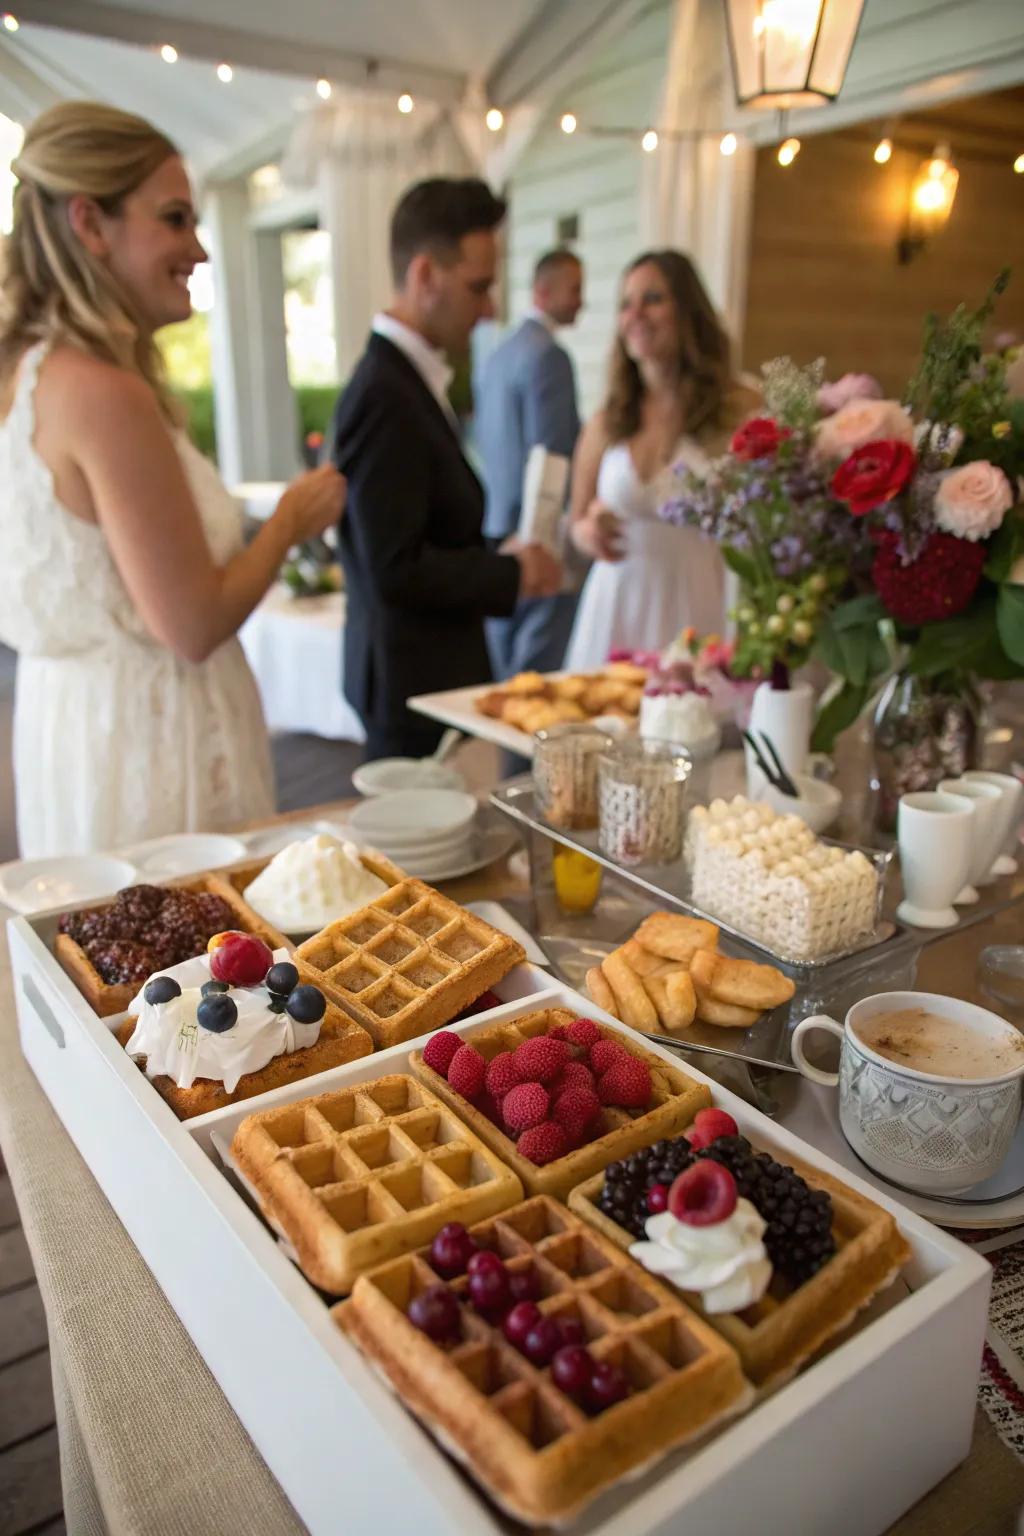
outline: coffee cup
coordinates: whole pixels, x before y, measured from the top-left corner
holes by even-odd
[[[865,998],[848,1009],[843,1025],[825,1015],[815,1015],[799,1023],[790,1042],[793,1062],[810,1081],[839,1088],[839,1124],[851,1148],[866,1164],[892,1183],[929,1195],[956,1195],[991,1177],[1003,1163],[1013,1140],[1020,1115],[1024,1066],[1024,1035],[992,1012],[962,1000],[919,992],[889,992]],[[839,1072],[827,1072],[806,1060],[803,1041],[813,1031],[829,1032],[841,1040]],[[945,1068],[937,1071],[923,1070],[915,1061]],[[928,1019],[938,1020],[929,1042]]]
[[[953,927],[959,920],[953,906],[954,899],[964,886],[970,866],[975,809],[972,800],[954,794],[929,791],[904,794],[899,801],[897,833],[904,897],[897,909],[897,918],[913,926],[932,928]]]

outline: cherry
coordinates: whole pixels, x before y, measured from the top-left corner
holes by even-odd
[[[585,1341],[585,1329],[580,1319],[568,1317],[557,1320],[563,1347],[582,1345]]]
[[[527,1336],[542,1316],[534,1301],[525,1300],[518,1303],[507,1314],[502,1325],[505,1336],[516,1348],[522,1350]]]
[[[436,1235],[430,1248],[430,1261],[433,1268],[445,1278],[452,1278],[465,1272],[468,1264],[476,1251],[476,1246],[463,1224],[453,1222],[445,1225]]]
[[[468,1285],[469,1295],[476,1309],[484,1315],[500,1313],[508,1306],[510,1300],[507,1271],[499,1259],[497,1267],[489,1266],[470,1270]],[[474,1259],[482,1256],[474,1254]]]
[[[467,1272],[470,1276],[489,1270],[499,1270],[504,1272],[505,1266],[499,1255],[488,1249],[478,1249],[469,1259],[466,1266]]]
[[[509,1277],[509,1289],[513,1300],[517,1302],[528,1301],[535,1301],[539,1298],[541,1291],[540,1281],[534,1268],[531,1264],[528,1268],[511,1273]]]
[[[605,1361],[600,1361],[593,1365],[586,1393],[588,1404],[594,1412],[601,1412],[622,1400],[629,1395],[629,1384],[625,1373],[615,1364]]]
[[[588,1349],[578,1344],[561,1347],[554,1356],[551,1363],[551,1374],[554,1384],[562,1391],[576,1399],[587,1394],[595,1364]]]
[[[523,1339],[522,1351],[533,1364],[539,1367],[546,1366],[561,1346],[561,1332],[556,1320],[541,1315]]]
[[[410,1321],[435,1342],[444,1342],[459,1338],[461,1330],[460,1310],[457,1297],[446,1285],[438,1284],[429,1287],[412,1299],[408,1312]]]
[[[731,1171],[708,1157],[695,1162],[675,1179],[669,1191],[668,1208],[676,1219],[688,1225],[699,1226],[710,1226],[726,1220],[735,1209],[738,1197],[736,1183]]]
[[[669,1187],[662,1183],[656,1183],[647,1190],[646,1203],[648,1211],[652,1214],[657,1214],[666,1210],[668,1205]]]

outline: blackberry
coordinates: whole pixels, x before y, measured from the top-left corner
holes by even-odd
[[[796,1288],[820,1269],[835,1254],[831,1200],[826,1192],[811,1189],[796,1171],[777,1163],[766,1153],[755,1153],[745,1137],[719,1137],[708,1147],[698,1152],[695,1157],[708,1157],[728,1168],[735,1178],[739,1195],[752,1203],[767,1223],[763,1241],[774,1269]]]
[[[602,1212],[637,1238],[644,1238],[646,1221],[650,1213],[646,1201],[647,1191],[652,1185],[660,1183],[668,1185],[694,1160],[685,1136],[670,1140],[663,1140],[607,1167],[598,1205]]]

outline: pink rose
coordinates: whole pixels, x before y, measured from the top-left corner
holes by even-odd
[[[973,542],[986,538],[997,530],[1014,501],[1013,490],[1004,472],[986,460],[970,462],[944,474],[933,502],[936,521],[941,529],[957,537]]]
[[[820,457],[834,461],[845,459],[851,453],[871,442],[886,440],[900,441],[912,446],[914,439],[914,425],[906,411],[896,401],[855,398],[844,405],[834,414],[818,424],[815,450]]]
[[[882,385],[873,376],[866,374],[846,373],[837,381],[826,383],[819,388],[817,395],[818,405],[823,415],[827,416],[835,413],[843,406],[855,399],[883,399]]]

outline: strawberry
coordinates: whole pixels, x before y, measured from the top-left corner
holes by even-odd
[[[590,1050],[590,1064],[595,1074],[602,1074],[621,1058],[632,1059],[627,1051],[615,1041],[603,1036]]]
[[[505,1095],[501,1107],[504,1122],[510,1130],[520,1132],[540,1124],[547,1116],[550,1102],[547,1090],[539,1083],[531,1082],[518,1084]]]
[[[486,1061],[473,1046],[461,1043],[451,1060],[448,1072],[448,1082],[453,1089],[467,1099],[474,1099],[483,1090],[486,1071]]]
[[[553,1099],[557,1097],[566,1089],[572,1087],[593,1090],[596,1086],[594,1076],[586,1064],[580,1061],[568,1061],[551,1084],[551,1091]]]
[[[568,1038],[570,1042],[587,1050],[594,1046],[602,1037],[601,1031],[595,1022],[586,1018],[577,1018],[568,1027]]]
[[[423,1051],[423,1059],[426,1064],[441,1076],[446,1078],[453,1057],[463,1044],[461,1037],[449,1030],[444,1030],[432,1035],[425,1044]]]
[[[538,1167],[552,1162],[562,1156],[567,1149],[567,1139],[561,1126],[549,1119],[524,1131],[518,1142],[518,1151],[526,1158]]]
[[[488,1093],[500,1102],[508,1092],[522,1080],[513,1058],[513,1052],[504,1052],[493,1058],[487,1068],[485,1081]]]
[[[553,1100],[551,1113],[553,1118],[564,1130],[570,1142],[576,1143],[580,1142],[600,1112],[600,1102],[596,1093],[590,1088],[569,1087]]]
[[[601,1103],[631,1109],[642,1109],[647,1107],[651,1092],[651,1077],[649,1067],[637,1058],[622,1053],[622,1059],[616,1061],[603,1073],[598,1082],[597,1093]]]
[[[568,1060],[570,1054],[567,1044],[548,1035],[541,1035],[522,1041],[514,1053],[515,1063],[523,1082],[549,1082],[556,1076]]]

